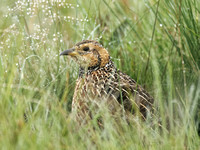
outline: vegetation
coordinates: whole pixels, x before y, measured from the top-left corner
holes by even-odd
[[[110,0],[90,0],[86,1],[80,0],[75,1],[69,0],[23,0],[13,1],[1,0],[0,11],[0,105],[0,149],[7,149],[200,149],[200,139],[198,133],[200,118],[200,35],[200,1],[192,0],[185,1],[181,0],[124,0],[120,1]],[[160,119],[163,130],[156,126],[152,127],[152,121],[143,122],[139,120],[129,125],[125,122],[121,121],[117,123],[107,114],[105,128],[101,130],[88,131],[96,124],[94,119],[84,128],[78,128],[70,117],[71,102],[76,79],[78,75],[78,67],[73,60],[67,57],[60,57],[59,53],[63,50],[69,48],[83,39],[94,39],[103,44],[109,51],[116,66],[136,80],[148,90],[155,99],[155,106],[159,113],[155,120]]]

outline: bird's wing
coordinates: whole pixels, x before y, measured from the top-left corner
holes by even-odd
[[[154,99],[139,85],[132,79],[127,75],[123,73],[120,71],[118,71],[118,75],[117,80],[114,81],[116,82],[111,84],[117,84],[113,87],[115,87],[114,91],[118,91],[118,95],[117,92],[115,93],[117,101],[122,105],[123,105],[124,109],[129,111],[129,112],[133,113],[138,110],[145,119],[147,113],[150,112],[153,106],[152,106]]]

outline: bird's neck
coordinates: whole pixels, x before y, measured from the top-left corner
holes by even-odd
[[[114,65],[114,64],[111,59],[109,61],[105,66],[101,67],[98,65],[99,66],[94,66],[86,68],[82,67],[79,68],[79,78],[84,77],[86,75],[88,75],[95,71],[97,71],[101,69],[103,69],[107,70],[109,68],[115,68]]]

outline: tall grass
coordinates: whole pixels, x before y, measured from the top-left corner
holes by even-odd
[[[150,0],[138,1],[134,0],[114,1],[109,0],[83,1],[53,1],[49,0],[41,1],[13,1],[1,0],[0,11],[0,105],[0,149],[200,149],[200,140],[197,132],[200,122],[200,39],[200,2],[195,0],[186,1],[160,0],[156,1]],[[129,126],[122,119],[117,124],[110,115],[105,112],[105,129],[88,132],[95,124],[94,119],[84,128],[77,127],[75,122],[70,118],[71,102],[76,79],[78,75],[78,66],[71,59],[58,56],[61,51],[84,39],[93,39],[102,43],[109,51],[113,61],[118,68],[129,75],[148,90],[155,99],[155,105],[159,115],[152,121],[155,122],[159,119],[163,127],[162,132],[158,126],[152,128],[152,122],[133,121]]]

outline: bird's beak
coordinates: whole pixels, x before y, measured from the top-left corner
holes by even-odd
[[[75,48],[71,48],[71,49],[66,50],[60,53],[60,57],[62,55],[66,55],[75,56],[79,54],[79,53],[75,51]]]

